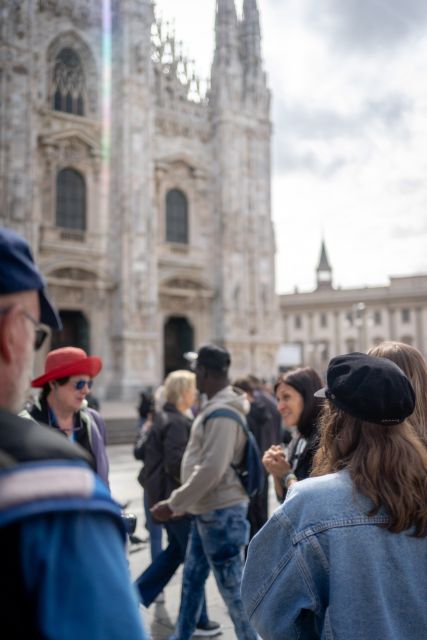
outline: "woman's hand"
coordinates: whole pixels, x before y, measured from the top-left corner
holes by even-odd
[[[262,460],[263,464],[269,474],[276,478],[281,478],[291,471],[291,467],[287,460],[283,449],[281,445],[272,445],[264,454]]]

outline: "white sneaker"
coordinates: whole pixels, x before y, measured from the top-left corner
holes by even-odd
[[[192,638],[204,637],[213,637],[222,634],[222,629],[219,623],[208,619],[208,622],[202,625],[198,625],[193,633]]]

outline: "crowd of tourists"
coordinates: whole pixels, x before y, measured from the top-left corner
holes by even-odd
[[[315,370],[307,366],[280,374],[271,389],[252,374],[229,382],[233,355],[220,345],[204,345],[191,357],[188,369],[171,372],[153,397],[141,394],[139,431],[133,455],[142,462],[140,475],[152,561],[132,584],[126,554],[126,530],[120,507],[110,496],[106,427],[100,413],[87,403],[94,380],[102,368],[102,360],[72,345],[48,352],[42,374],[33,379],[34,351],[41,347],[50,331],[60,330],[62,324],[26,241],[10,229],[0,229],[0,535],[2,558],[0,610],[4,637],[11,640],[24,638],[114,640],[145,640],[144,610],[164,598],[169,581],[183,564],[181,598],[172,640],[219,635],[222,627],[209,616],[205,585],[211,571],[239,640],[356,639],[419,640],[427,635],[427,367],[423,356],[413,347],[395,342],[382,343],[367,353],[344,354],[330,360],[324,383]],[[277,497],[277,508],[269,518],[268,489],[270,477]],[[40,394],[31,404],[25,403],[28,381]],[[162,529],[168,540],[162,549]]]

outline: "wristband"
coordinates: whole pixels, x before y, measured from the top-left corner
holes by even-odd
[[[289,473],[288,473],[280,479],[280,483],[281,485],[284,489],[288,489],[288,485],[289,481],[294,480],[292,481],[297,481],[297,479],[296,475],[292,472],[291,472]]]

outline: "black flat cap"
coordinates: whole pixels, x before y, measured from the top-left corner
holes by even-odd
[[[327,372],[327,386],[315,393],[316,397],[326,397],[337,407],[347,413],[364,421],[384,425],[398,424],[402,422],[413,413],[415,406],[415,393],[409,380],[403,372],[396,364],[385,358],[376,357],[360,353],[351,353],[333,358],[329,364]]]

